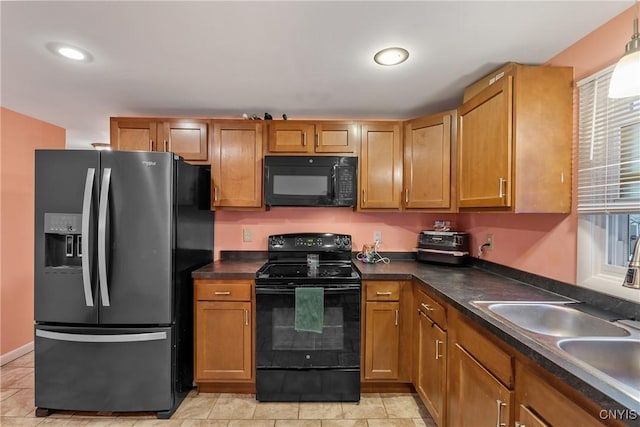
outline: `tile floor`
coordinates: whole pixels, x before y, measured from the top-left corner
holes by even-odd
[[[124,413],[110,414],[79,412],[58,412],[44,418],[35,418],[33,352],[24,356],[11,362],[0,368],[0,423],[1,427],[24,426],[84,426],[99,427],[122,426],[148,427],[153,426],[180,427],[303,427],[434,427],[435,425],[417,395],[405,393],[375,394],[363,394],[360,403],[258,403],[253,395],[227,394],[210,394],[191,392],[169,420],[158,420],[153,413],[128,414]]]

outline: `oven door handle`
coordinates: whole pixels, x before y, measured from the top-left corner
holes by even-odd
[[[293,285],[277,286],[276,287],[267,285],[256,285],[255,291],[257,295],[258,294],[268,295],[269,294],[273,295],[282,294],[291,294],[295,293],[295,289],[302,286]],[[316,286],[318,287],[322,287],[325,293],[333,294],[338,293],[352,292],[357,291],[358,293],[361,289],[361,285],[345,285],[341,286]]]

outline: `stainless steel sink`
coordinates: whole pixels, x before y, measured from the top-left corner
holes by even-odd
[[[571,337],[595,336],[612,337],[623,337],[631,335],[627,330],[610,322],[569,307],[565,304],[517,302],[496,302],[490,303],[476,302],[476,306],[483,307],[495,316],[507,321],[525,330],[539,334],[564,338]]]
[[[620,321],[613,323],[571,307],[571,303],[564,301],[526,302],[517,301],[474,301],[470,303],[493,318],[513,326],[525,335],[576,365],[640,403],[640,330],[636,322]]]
[[[637,400],[640,389],[640,340],[613,338],[574,338],[560,340],[557,344],[559,348],[572,357],[605,374],[628,387],[633,391]]]

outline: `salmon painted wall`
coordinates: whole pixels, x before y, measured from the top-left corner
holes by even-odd
[[[12,358],[11,354],[30,344],[33,340],[33,250],[34,232],[33,228],[34,196],[34,149],[39,148],[65,148],[66,131],[64,129],[4,108],[0,108],[0,296],[0,353],[3,362]]]
[[[484,259],[558,280],[576,284],[577,244],[576,238],[577,226],[577,216],[574,209],[570,215],[528,214],[469,214],[461,215],[459,221],[472,235],[473,254],[477,254],[478,245],[485,241],[487,232],[494,234],[494,250],[485,252]],[[549,60],[546,65],[574,66],[574,81],[576,82],[616,62],[624,52],[624,46],[631,38],[633,31],[634,5],[622,13]],[[574,100],[573,181],[572,207],[576,206],[577,148],[577,108]]]
[[[410,214],[396,213],[359,213],[347,208],[273,208],[267,212],[216,212],[215,223],[215,238],[214,245],[216,252],[215,257],[219,258],[219,250],[267,250],[267,237],[271,234],[302,232],[326,232],[350,234],[352,237],[354,250],[360,250],[363,244],[373,242],[373,231],[382,232],[382,242],[378,251],[410,251],[415,248],[418,232],[432,226],[435,220],[444,220],[455,221],[455,214],[441,215]],[[252,242],[243,242],[243,229],[251,230]]]
[[[549,214],[500,214],[480,213],[476,214],[442,215],[357,213],[347,210],[281,208],[266,212],[216,212],[215,238],[216,258],[221,250],[266,250],[266,236],[279,233],[301,231],[332,231],[352,234],[355,248],[359,250],[363,243],[371,242],[373,231],[382,231],[382,251],[410,251],[414,247],[418,231],[430,227],[435,219],[448,219],[457,222],[459,228],[471,232],[472,254],[477,255],[478,245],[484,242],[487,233],[493,234],[495,248],[491,251],[486,251],[484,256],[487,260],[569,283],[576,283],[576,241],[577,219],[575,212],[567,215]],[[573,66],[576,81],[617,61],[624,52],[624,47],[632,34],[633,6],[549,60],[548,65]],[[251,229],[253,242],[242,242],[242,228]],[[574,154],[577,141],[577,133],[574,129]],[[574,155],[573,174],[575,178],[577,169]],[[574,107],[574,128],[578,125]],[[574,192],[573,206],[575,206],[575,182],[574,178]]]

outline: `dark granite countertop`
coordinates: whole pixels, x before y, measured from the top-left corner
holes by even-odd
[[[200,268],[192,272],[192,277],[196,279],[255,279],[256,271],[266,262],[266,258],[262,260],[228,260],[216,261]]]
[[[472,305],[472,301],[585,301],[608,314],[615,313],[621,318],[636,318],[640,305],[551,280],[528,274],[518,276],[503,274],[510,272],[508,268],[498,273],[487,271],[487,265],[480,263],[461,267],[427,264],[405,259],[394,259],[389,263],[366,264],[354,259],[354,263],[360,271],[363,280],[406,280],[417,279],[445,302],[449,304],[564,382],[588,397],[604,410],[631,410],[640,415],[640,403],[618,389],[571,362],[559,352],[553,351],[514,328],[494,318]],[[227,260],[218,261],[194,271],[193,277],[198,279],[235,278],[255,278],[255,273],[267,259],[257,257],[244,261],[233,257]]]

